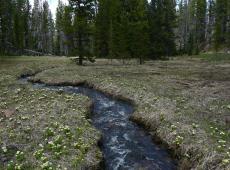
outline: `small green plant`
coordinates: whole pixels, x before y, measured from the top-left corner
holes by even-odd
[[[55,144],[59,144],[63,143],[63,139],[64,140],[62,136],[61,135],[57,135],[56,137],[55,135],[54,142]]]
[[[73,166],[77,168],[80,164],[83,160],[84,162],[84,155],[85,154],[81,153],[74,159],[73,164]]]
[[[196,129],[200,126],[197,124],[193,123],[192,126],[195,130]]]
[[[24,160],[25,159],[25,155],[24,152],[20,151],[17,151],[15,157],[16,155],[16,159],[20,162]]]
[[[43,163],[40,167],[44,170],[53,170],[53,166],[52,168],[53,164],[51,162],[47,161]]]
[[[23,169],[23,165],[21,164],[16,164],[15,166],[15,170],[22,170]]]
[[[170,126],[171,130],[171,131],[175,131],[177,128],[177,126],[176,125],[172,125]]]
[[[7,165],[7,170],[14,170],[15,169],[15,165],[13,161],[10,161]]]
[[[160,113],[160,120],[161,122],[165,121],[165,115],[162,113]]]
[[[35,158],[39,160],[40,158],[41,160],[41,158],[44,154],[44,149],[39,149],[41,150],[35,151],[33,155],[35,156]]]
[[[54,136],[54,132],[55,133],[53,129],[54,128],[47,127],[46,129],[45,127],[45,132],[44,133],[46,137],[49,137]]]
[[[6,146],[3,146],[2,149],[3,152],[6,153],[7,153],[8,150]]]
[[[174,142],[176,145],[181,145],[183,142],[184,138],[183,137],[178,135],[177,137],[176,135],[176,140],[175,138]]]
[[[23,164],[17,164],[16,162],[16,164],[12,161],[10,161],[7,165],[7,170],[22,170],[23,168]]]
[[[77,142],[76,143],[75,142],[73,146],[75,147],[73,148],[80,149],[81,148],[81,144]]]
[[[192,131],[192,135],[195,136],[196,134],[196,130],[193,129]]]
[[[76,129],[77,133],[79,136],[82,135],[83,131],[83,129],[79,127],[77,128]]]
[[[222,162],[223,165],[227,165],[230,164],[230,159],[223,159]]]

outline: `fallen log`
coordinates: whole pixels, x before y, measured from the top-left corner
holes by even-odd
[[[94,62],[96,61],[94,57],[83,57],[82,60],[84,61],[88,61],[92,63],[96,63]],[[69,57],[70,60],[75,62],[79,62],[80,58],[81,57]]]
[[[51,54],[46,54],[41,52],[33,51],[35,50],[24,49],[24,53],[28,55],[39,56],[51,56]]]

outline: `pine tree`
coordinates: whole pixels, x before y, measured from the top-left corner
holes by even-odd
[[[230,48],[230,1],[227,1],[227,47]]]
[[[49,33],[49,22],[48,18],[49,12],[49,5],[47,1],[45,1],[43,2],[42,15],[42,23],[41,27],[42,41],[42,52],[47,54],[48,53],[48,49]]]
[[[165,53],[163,53],[164,56],[168,56],[175,55],[176,51],[175,39],[175,35],[174,30],[176,26],[175,23],[176,25],[176,4],[174,0],[165,0],[164,3],[163,2],[165,8],[164,13],[164,20],[163,27],[162,27],[164,31],[163,37],[165,37],[164,40],[165,41],[164,48]]]
[[[31,24],[32,30],[32,40],[33,50],[40,51],[41,53],[42,49],[42,36],[41,32],[42,18],[42,8],[41,1],[39,0],[34,0],[34,7],[32,11],[32,26]]]
[[[54,45],[55,47],[54,43],[54,39],[55,33],[54,35],[55,31],[55,26],[53,18],[53,16],[50,10],[49,9],[48,20],[48,31],[49,29],[48,34],[48,50],[49,54],[54,54]]]
[[[123,59],[123,63],[124,61],[124,60],[131,57],[131,56],[128,50],[129,46],[129,44],[128,40],[129,40],[128,36],[129,26],[129,9],[128,9],[130,4],[129,3],[128,5],[129,1],[118,1],[115,5],[114,7],[112,16],[113,18],[112,24],[114,25],[112,26],[113,32],[113,47],[115,47],[113,50],[113,51],[117,57]]]
[[[63,26],[63,31],[65,36],[64,36],[65,54],[69,56],[74,55],[74,46],[73,48],[74,40],[74,35],[72,21],[72,12],[70,7],[68,6],[67,5],[64,9],[63,20],[62,24]]]
[[[130,57],[133,58],[139,58],[140,60],[140,64],[143,64],[144,58],[146,58],[148,54],[148,47],[149,43],[148,38],[148,25],[147,12],[148,4],[146,0],[130,0],[129,3],[127,11],[129,11],[127,28],[126,36],[128,47],[127,49]]]
[[[150,47],[151,53],[151,57],[152,59],[157,58],[161,56],[167,56],[174,55],[176,50],[175,41],[174,37],[175,39],[174,31],[176,18],[175,9],[175,2],[172,0],[152,0],[150,4],[149,11],[149,22],[150,30],[149,28],[151,46]]]
[[[108,57],[109,55],[109,49],[111,30],[110,31],[111,24],[110,26],[111,20],[111,12],[110,14],[111,9],[111,5],[110,0],[99,0],[98,13],[96,17],[96,30],[95,35],[96,43],[95,52],[97,57]]]
[[[204,46],[205,39],[206,23],[206,2],[203,2],[207,0],[192,0],[188,2],[189,12],[189,30],[187,46],[187,53],[190,55],[195,54],[197,55]]]
[[[23,10],[25,3],[25,1],[23,0],[16,0],[15,5],[14,20],[13,18],[14,28],[14,46],[18,49],[22,50],[24,47],[24,28],[25,22],[23,14],[24,11]]]
[[[13,25],[13,21],[12,23],[13,17],[14,5],[12,0],[4,1],[6,0],[0,0],[0,36],[1,45],[0,46],[0,54],[7,54],[11,53],[11,49],[13,45],[13,38],[14,38],[12,33],[14,32]]]
[[[181,0],[179,3],[178,7],[179,7],[178,11],[177,12],[178,17],[177,20],[178,26],[176,34],[177,34],[178,40],[179,48],[178,50],[181,55],[184,51],[185,44],[184,39],[185,35],[183,34],[185,34],[184,29],[185,25],[184,24],[184,15],[185,11],[184,7],[185,5],[183,4],[183,0]]]
[[[3,1],[1,2],[0,11],[0,53],[9,55],[13,54],[16,55],[23,54],[25,48],[30,48],[31,40],[31,16],[30,5],[29,0],[11,0],[7,1]]]
[[[190,32],[187,44],[188,44],[187,47],[187,52],[189,56],[193,55],[194,51],[194,36],[192,32]]]
[[[151,0],[149,7],[149,15],[148,13],[149,27],[150,43],[151,43],[150,50],[151,58],[153,59],[160,56],[159,52],[157,50],[159,49],[157,45],[158,37],[157,35],[160,30],[158,26],[159,26],[158,24],[158,20],[157,16],[158,18],[157,4],[157,0]]]
[[[122,55],[123,48],[125,48],[124,38],[122,32],[122,27],[123,15],[124,15],[122,11],[122,1],[120,0],[115,0],[111,2],[110,15],[109,32],[109,54],[110,58],[120,58]]]
[[[227,1],[229,0],[216,0],[216,14],[215,31],[215,49],[217,49],[226,44],[227,22]]]
[[[8,1],[1,1],[0,12],[0,42],[1,46],[0,49],[0,53],[10,55],[10,54],[19,55],[24,54],[28,49],[32,49],[37,51],[50,52],[52,51],[52,41],[53,37],[54,25],[52,20],[51,13],[48,9],[43,12],[40,0],[34,0],[34,7],[31,15],[31,8],[29,0],[10,0]],[[44,1],[44,7],[47,6],[48,8],[48,3]]]
[[[143,0],[139,1],[135,0],[129,0],[125,1],[117,0],[110,1],[101,0],[99,3],[99,12],[97,16],[96,25],[96,50],[98,55],[105,57],[126,59],[129,58],[141,58],[140,63],[142,63],[143,57],[146,57],[148,49],[147,45],[148,39],[147,31],[148,27],[147,12],[147,1]]]
[[[209,0],[208,3],[208,9],[207,24],[206,40],[206,44],[209,48],[210,50],[211,45],[212,47],[213,39],[213,34],[215,19],[215,4],[214,0]]]
[[[95,8],[94,7],[94,0],[83,0],[85,1],[79,0],[70,0],[70,5],[72,8],[74,12],[74,23],[76,43],[77,54],[79,55],[79,65],[83,65],[83,58],[86,57],[91,57],[93,54],[93,49],[92,45],[93,39],[92,41],[93,31],[92,29],[94,25]]]
[[[30,49],[33,47],[31,45],[32,41],[31,26],[31,8],[30,1],[28,0],[25,1],[24,12],[24,32],[25,36],[24,34],[25,40],[25,48]]]
[[[35,0],[34,3],[34,7],[32,11],[31,27],[32,37],[32,42],[33,50],[40,52],[41,52],[44,54],[52,54],[53,52],[53,41],[54,23],[52,17],[51,11],[50,11],[48,2],[46,1],[42,2],[41,0]]]
[[[207,5],[206,0],[197,0],[196,9],[197,7],[196,16],[196,21],[197,19],[196,25],[197,23],[196,28],[196,30],[198,46],[198,50],[203,49],[204,47],[205,39],[206,23],[206,10]]]
[[[56,30],[55,41],[55,54],[58,55],[64,55],[64,39],[63,24],[62,25],[64,13],[64,5],[61,0],[58,1],[58,6],[56,12],[56,21],[55,26]]]

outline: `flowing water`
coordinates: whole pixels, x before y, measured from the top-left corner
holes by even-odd
[[[77,87],[69,86],[48,86],[44,84],[38,83],[33,83],[33,88],[47,88],[51,90],[62,90],[67,93],[71,93],[82,94],[88,96],[93,102],[93,107],[92,111],[93,113],[91,118],[94,126],[102,132],[103,136],[101,143],[101,149],[103,153],[104,157],[104,169],[111,170],[121,170],[125,169],[130,170],[136,169],[155,170],[159,169],[164,170],[169,170],[176,169],[176,162],[170,157],[168,152],[154,143],[150,135],[148,134],[141,128],[134,123],[129,120],[130,115],[135,111],[132,105],[124,101],[115,99],[114,98],[103,93],[88,87],[82,86]],[[25,77],[20,80],[27,83],[28,77]]]

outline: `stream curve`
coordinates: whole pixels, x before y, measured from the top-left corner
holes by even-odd
[[[133,170],[138,169],[151,170],[172,170],[176,169],[176,161],[172,159],[166,149],[160,147],[153,142],[152,137],[136,124],[129,120],[130,115],[134,112],[134,107],[130,103],[120,100],[115,99],[112,97],[94,89],[86,86],[50,86],[40,83],[33,83],[33,88],[47,88],[51,90],[61,90],[67,93],[73,93],[85,95],[89,97],[93,101],[92,115],[91,119],[93,124],[97,129],[101,131],[103,135],[100,147],[104,157],[104,169],[109,170]],[[29,76],[24,76],[19,80],[25,83],[29,83]]]

